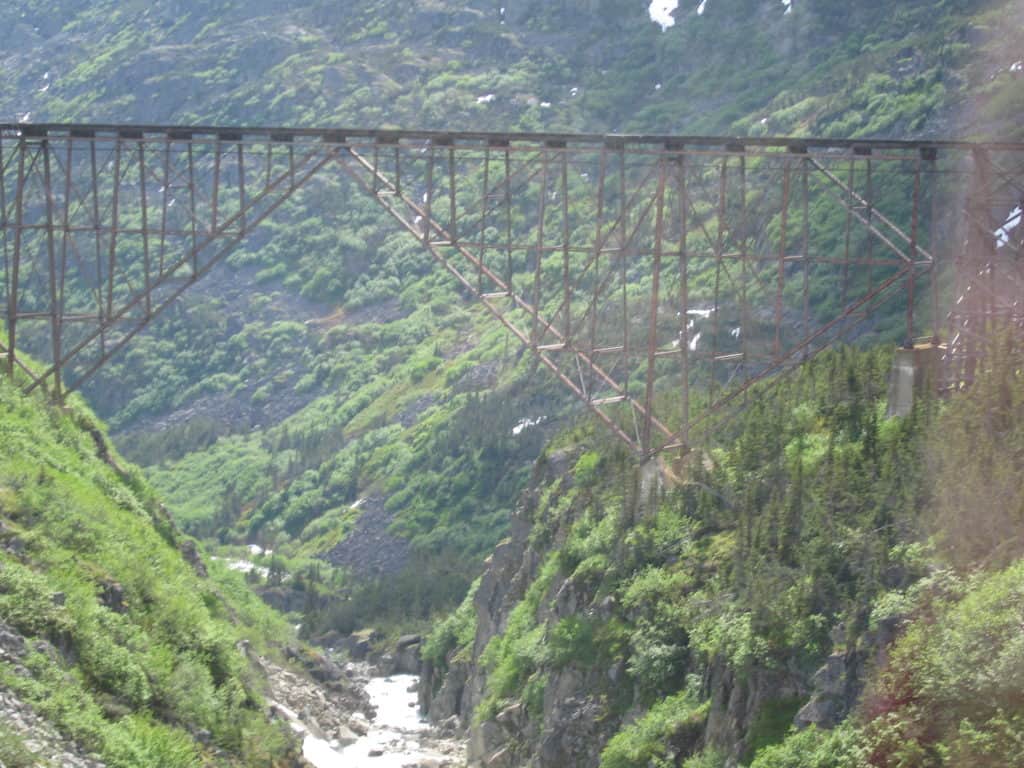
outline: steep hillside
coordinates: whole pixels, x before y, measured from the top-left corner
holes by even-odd
[[[972,391],[946,402],[922,401],[908,418],[884,418],[884,356],[841,351],[811,364],[769,397],[760,396],[719,449],[691,468],[689,479],[674,489],[658,488],[657,473],[639,473],[586,432],[571,434],[545,454],[514,518],[511,538],[499,546],[469,598],[426,642],[422,704],[438,722],[455,715],[469,731],[471,765],[718,768],[739,763],[753,768],[866,766],[893,767],[1018,765],[1024,706],[1020,693],[1022,600],[1021,441],[1024,430],[1020,350],[1007,351],[1007,359]]]
[[[299,766],[302,762],[287,724],[269,719],[266,676],[253,662],[257,653],[271,653],[294,637],[291,628],[258,600],[224,564],[201,558],[194,543],[179,532],[139,472],[113,452],[101,425],[81,403],[62,412],[19,394],[5,377],[0,384],[0,762],[9,766],[119,766],[130,768],[205,766]]]

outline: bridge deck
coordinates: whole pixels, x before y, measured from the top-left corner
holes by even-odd
[[[286,142],[300,140],[334,143],[404,143],[421,142],[444,146],[455,144],[475,144],[483,146],[500,146],[520,144],[581,147],[655,147],[673,149],[688,147],[706,147],[729,151],[741,151],[745,148],[758,148],[803,151],[853,150],[857,154],[883,150],[955,150],[1024,151],[1024,142],[1000,141],[972,141],[937,139],[900,140],[880,139],[843,139],[820,137],[759,137],[652,134],[606,134],[551,132],[514,132],[371,129],[347,127],[325,128],[265,127],[260,126],[158,125],[140,125],[87,123],[0,123],[0,133],[23,135],[27,137],[66,136],[77,138],[172,138],[176,140],[219,138],[232,141]]]

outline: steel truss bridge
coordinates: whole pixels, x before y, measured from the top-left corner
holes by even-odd
[[[927,344],[941,351],[946,386],[969,384],[997,325],[1024,326],[1021,206],[1024,199],[1024,144],[749,138],[155,126],[2,124],[0,128],[0,234],[3,262],[1,363],[29,392],[43,388],[56,400],[79,388],[155,318],[300,190],[327,181],[340,194],[365,194],[405,230],[581,402],[640,456],[687,448],[707,436],[756,383],[883,322],[907,345]],[[46,361],[37,369],[18,358],[24,348]]]

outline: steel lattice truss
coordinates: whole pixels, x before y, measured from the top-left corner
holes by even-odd
[[[995,327],[1024,325],[1021,206],[1024,196],[1024,145],[757,139],[106,126],[0,125],[0,237],[3,251],[3,355],[9,374],[56,397],[77,389],[152,320],[311,180],[326,178],[371,197],[612,431],[641,455],[686,448],[706,437],[754,384],[880,322],[898,322],[905,344],[928,343],[942,349],[946,386],[969,383]],[[17,353],[27,347],[48,361],[41,371],[22,365]]]

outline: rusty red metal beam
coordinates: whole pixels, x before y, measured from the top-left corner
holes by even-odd
[[[933,343],[944,345],[946,386],[968,384],[997,326],[1024,326],[1024,293],[1019,236],[1000,229],[1024,183],[1024,144],[776,138],[174,126],[0,124],[0,226],[6,342],[0,350],[8,375],[24,375],[28,391],[46,387],[56,399],[80,386],[308,181],[327,174],[369,195],[617,437],[642,456],[686,448],[753,387],[869,324],[879,311],[904,313],[905,344],[926,330]],[[32,370],[17,357],[25,325],[44,322],[49,326],[43,370]],[[943,295],[942,270],[954,271],[954,295]]]

